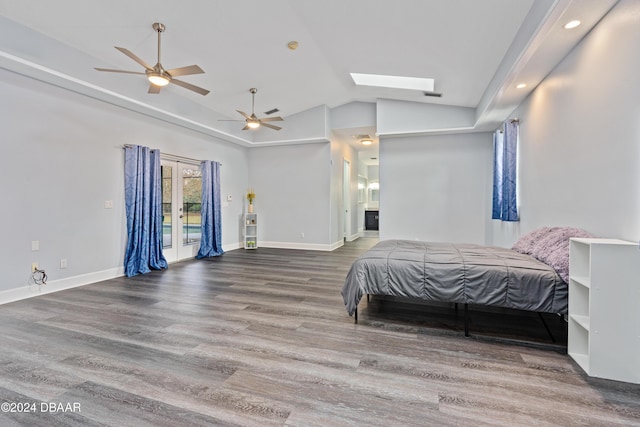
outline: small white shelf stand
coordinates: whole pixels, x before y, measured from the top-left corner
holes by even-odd
[[[246,213],[244,216],[244,249],[257,249],[258,247],[257,237],[258,217],[257,213]]]
[[[570,242],[570,268],[568,322],[568,353],[589,376],[633,383],[640,383],[640,249],[637,243],[613,239],[579,238],[572,238]]]

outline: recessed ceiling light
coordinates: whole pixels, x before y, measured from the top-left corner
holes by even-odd
[[[522,89],[527,87],[527,84],[523,83],[519,83],[521,84],[517,84],[516,87],[518,89]]]
[[[428,92],[434,92],[434,79],[428,78],[380,75],[355,73],[350,73],[353,80],[356,85],[381,87],[399,89],[418,90]]]
[[[566,29],[572,29],[578,27],[581,23],[581,21],[577,20],[573,20],[564,25],[565,30]]]

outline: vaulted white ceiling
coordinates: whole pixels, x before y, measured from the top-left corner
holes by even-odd
[[[224,118],[241,119],[235,110],[251,111],[250,87],[257,87],[256,115],[276,107],[285,119],[283,126],[296,126],[295,115],[322,105],[332,108],[354,101],[375,102],[380,99],[474,108],[478,119],[498,119],[531,90],[616,1],[610,0],[321,0],[315,1],[285,0],[191,0],[187,2],[152,0],[93,2],[82,0],[0,0],[0,34],[0,67],[45,79],[64,80],[63,86],[82,85],[80,92],[101,92],[95,97],[108,97],[170,115],[174,121],[193,122],[195,126],[243,144],[261,141],[238,131],[242,123],[217,121]],[[170,84],[157,95],[147,94],[148,83],[144,76],[95,72],[94,67],[142,71],[139,65],[113,47],[125,47],[152,65],[156,62],[156,34],[151,26],[156,21],[167,25],[162,37],[162,64],[169,69],[198,63],[206,73],[179,78],[212,91],[205,97]],[[435,91],[443,94],[441,98],[425,97],[423,92],[354,86],[349,72],[435,78]],[[582,28],[570,34],[559,25],[574,16],[584,21]],[[529,89],[517,91],[512,87],[520,79],[526,80]],[[294,40],[300,44],[296,50],[288,50],[287,43]]]

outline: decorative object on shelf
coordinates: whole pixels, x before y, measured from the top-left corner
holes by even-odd
[[[249,189],[246,196],[249,203],[248,208],[248,213],[253,213],[253,201],[256,197],[255,191],[253,189]]]

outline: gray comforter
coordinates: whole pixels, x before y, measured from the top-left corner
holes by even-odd
[[[435,243],[398,240],[386,240],[379,243],[356,260],[351,267],[342,290],[342,295],[349,315],[353,314],[363,294],[398,296],[432,301],[464,303],[497,306],[540,312],[567,313],[567,285],[552,268],[530,256],[509,249],[471,244]]]

